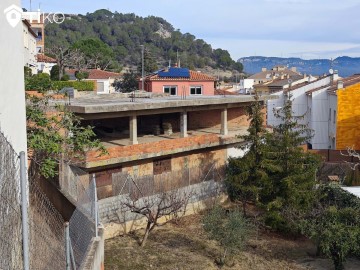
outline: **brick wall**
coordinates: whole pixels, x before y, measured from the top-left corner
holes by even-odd
[[[128,173],[131,175],[138,177],[149,175],[153,175],[153,163],[154,159],[149,159],[147,160],[139,161],[125,164],[120,167],[108,169],[104,169],[95,173],[97,186],[98,198],[101,199],[107,198],[113,196],[113,181],[122,173]],[[227,149],[218,149],[213,151],[205,150],[194,153],[184,153],[180,155],[176,155],[171,158],[171,172],[179,172],[187,168],[201,168],[205,171],[210,170],[212,165],[215,163],[218,169],[225,165],[227,158]],[[177,182],[180,179],[171,179],[171,181]],[[178,177],[181,177],[180,172]]]
[[[146,156],[146,154],[158,153],[161,154],[172,154],[172,151],[176,149],[184,149],[193,147],[195,148],[201,145],[206,145],[210,146],[214,144],[220,143],[220,137],[216,134],[208,134],[204,135],[194,137],[182,138],[168,140],[164,140],[150,143],[146,143],[137,145],[133,145],[107,148],[109,153],[100,157],[98,151],[88,151],[86,154],[86,162],[94,162],[105,161],[110,159],[115,158],[119,159],[123,157],[132,160],[138,160],[140,156]]]
[[[221,129],[221,110],[207,110],[209,111],[204,111],[188,112],[188,123],[189,129],[206,128],[216,128]],[[228,109],[228,129],[237,128],[240,126],[248,126],[249,122],[245,112],[245,107],[238,108],[232,108]]]

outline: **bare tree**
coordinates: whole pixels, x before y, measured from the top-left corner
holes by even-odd
[[[146,226],[144,235],[141,243],[141,247],[144,247],[150,233],[156,226],[163,225],[171,219],[168,219],[160,224],[159,220],[163,217],[178,217],[180,213],[184,214],[190,199],[194,193],[190,187],[178,189],[169,189],[169,187],[164,185],[156,186],[152,183],[147,181],[140,184],[132,178],[133,186],[132,191],[128,194],[123,202],[123,205],[126,210],[140,215],[146,218]]]
[[[350,163],[350,166],[352,170],[355,170],[360,164],[360,153],[359,153],[352,147],[347,147],[346,149],[346,153],[343,153],[341,150],[340,153],[341,155],[349,157],[353,157],[357,159],[359,161],[353,163],[347,162],[345,163]]]
[[[64,70],[66,67],[70,67],[74,68],[79,71],[88,67],[85,54],[78,49],[74,49],[72,48],[59,45],[54,45],[56,46],[49,47],[46,52],[56,58],[57,64],[59,68],[59,81],[63,76]]]

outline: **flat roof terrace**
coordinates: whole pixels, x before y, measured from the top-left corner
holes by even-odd
[[[129,98],[123,98],[119,97],[119,94],[111,94],[109,95],[100,95],[71,99],[71,105],[69,105],[69,110],[81,116],[85,119],[98,119],[102,116],[106,118],[106,114],[110,114],[117,113],[118,116],[127,116],[134,115],[134,112],[139,115],[177,112],[186,111],[192,111],[212,109],[231,108],[236,107],[245,106],[254,101],[254,97],[252,96],[237,95],[227,96],[187,96],[185,100],[180,97],[165,97],[147,98],[141,97],[133,99]],[[265,95],[260,97],[260,101],[265,101],[275,99],[278,97],[276,96]]]

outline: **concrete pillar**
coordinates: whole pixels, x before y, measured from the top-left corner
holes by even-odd
[[[224,108],[221,113],[221,132],[220,130],[221,135],[228,135],[228,131],[227,114],[227,108]]]
[[[184,138],[188,137],[187,128],[187,112],[181,112],[180,115],[180,128],[181,138]]]
[[[131,144],[136,145],[134,144],[138,144],[137,133],[137,117],[136,115],[132,115],[131,117],[130,115],[130,136]]]

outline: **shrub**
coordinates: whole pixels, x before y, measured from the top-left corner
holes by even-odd
[[[219,265],[224,265],[228,255],[231,256],[237,251],[239,251],[243,249],[248,239],[251,234],[253,227],[249,222],[238,209],[228,212],[219,206],[216,206],[206,214],[203,220],[205,230],[211,239],[218,241],[218,242],[223,249],[221,256],[221,258],[217,261]]]
[[[66,74],[62,76],[61,81],[69,81],[70,80],[70,76],[67,74]]]
[[[59,80],[59,76],[60,70],[58,65],[54,65],[51,70],[50,73],[51,80],[55,81]]]
[[[95,89],[95,81],[54,81],[53,84],[53,90],[60,90],[67,87],[71,87],[79,91],[94,91]]]
[[[41,73],[33,76],[26,80],[25,85],[25,89],[28,90],[36,90],[43,93],[51,89],[52,87],[52,83],[49,75],[45,73]]]

